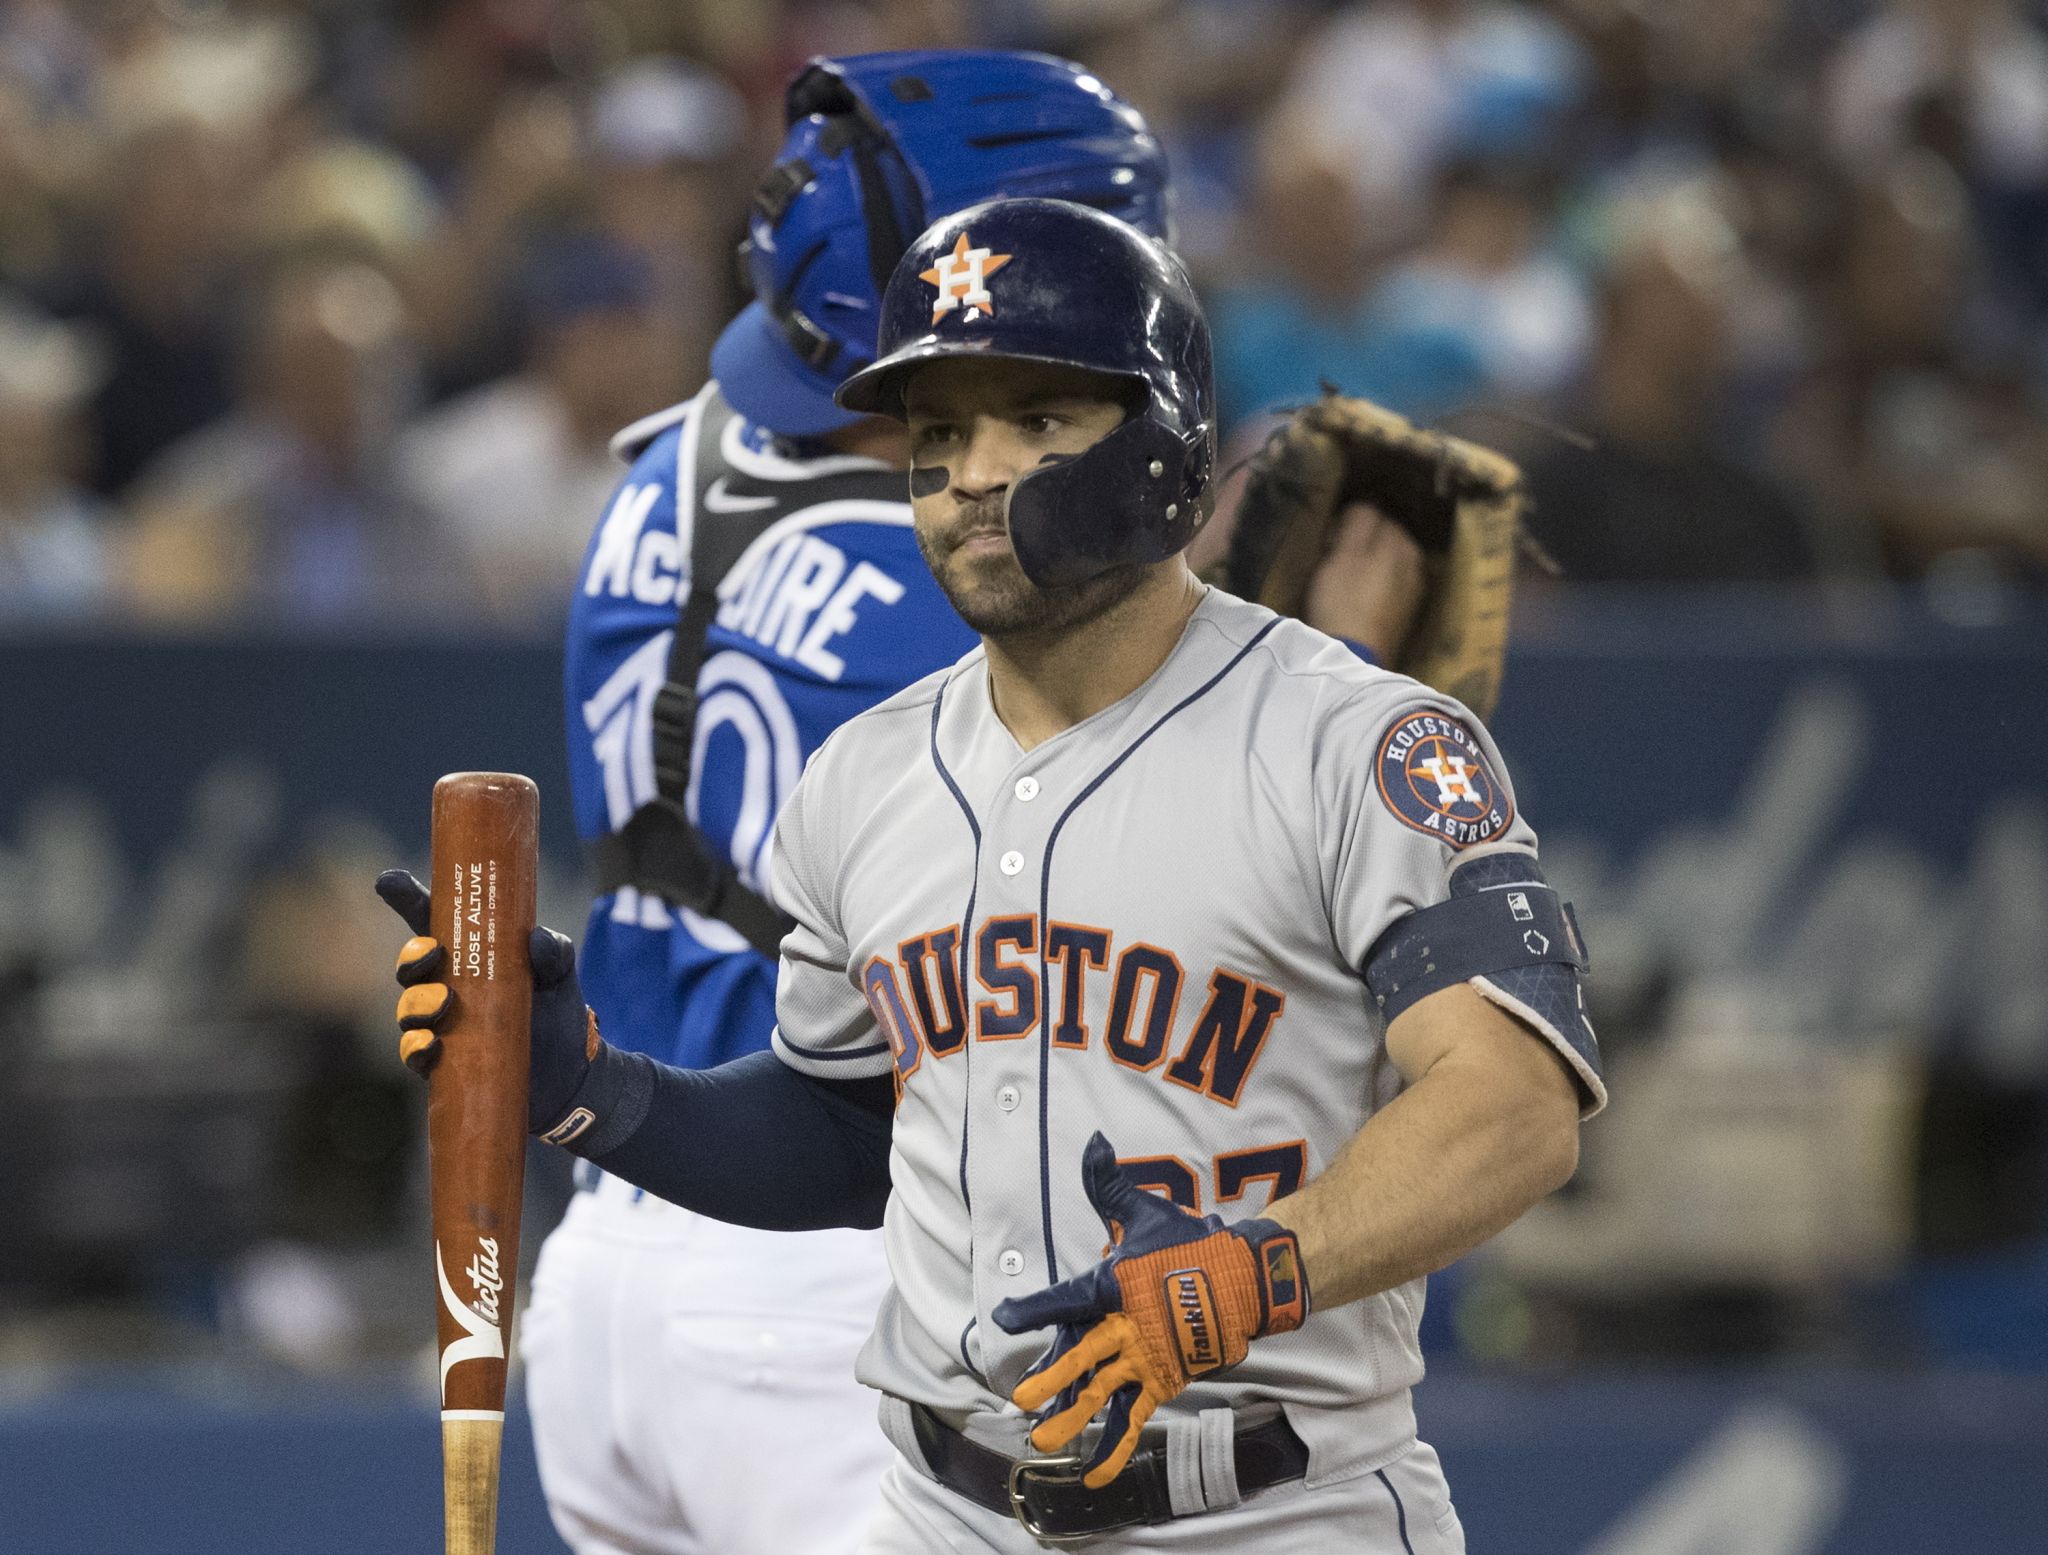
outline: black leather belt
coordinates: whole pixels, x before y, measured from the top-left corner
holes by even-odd
[[[1014,1517],[1034,1537],[1055,1542],[1085,1539],[1124,1528],[1172,1521],[1165,1446],[1140,1447],[1117,1478],[1099,1491],[1081,1484],[1081,1457],[1015,1460],[969,1440],[920,1404],[910,1410],[916,1438],[933,1476],[949,1489],[990,1510]],[[1238,1431],[1232,1440],[1239,1494],[1243,1495],[1302,1477],[1308,1469],[1309,1451],[1282,1415]]]

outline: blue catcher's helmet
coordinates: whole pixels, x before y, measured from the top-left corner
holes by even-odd
[[[997,195],[1042,195],[1098,206],[1170,242],[1165,155],[1137,112],[1079,66],[1044,55],[983,50],[894,52],[813,61],[791,84],[785,104],[790,128],[779,158],[757,187],[741,252],[755,300],[725,329],[712,352],[712,369],[728,400],[749,420],[787,436],[821,435],[858,419],[832,402],[836,384],[873,359],[882,291],[904,248],[932,219]]]
[[[910,247],[889,281],[883,303],[878,360],[842,385],[838,403],[851,410],[902,418],[904,385],[915,369],[932,360],[960,357],[1032,360],[1080,368],[1125,379],[1137,405],[1125,422],[1079,455],[1047,461],[1010,483],[1005,510],[1013,548],[1027,577],[1042,588],[1074,584],[1119,566],[1161,561],[1187,546],[1212,511],[1217,436],[1211,337],[1200,303],[1181,265],[1164,246],[1114,218],[1068,201],[1004,198],[972,207],[936,223]]]

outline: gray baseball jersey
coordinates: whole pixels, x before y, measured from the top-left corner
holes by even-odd
[[[1006,1398],[1051,1334],[1005,1335],[988,1316],[996,1303],[1083,1270],[1105,1254],[1105,1231],[1080,1184],[1082,1146],[1099,1127],[1143,1180],[1189,1208],[1238,1219],[1315,1177],[1402,1084],[1359,970],[1384,929],[1448,895],[1447,868],[1484,849],[1535,849],[1491,740],[1463,709],[1303,625],[1211,589],[1165,663],[1135,693],[1025,753],[995,715],[980,649],[840,728],[814,758],[779,820],[775,894],[799,924],[783,946],[775,1050],[797,1070],[833,1078],[898,1075],[885,1241],[893,1282],[857,1371],[871,1387],[931,1407],[988,1444],[1023,1455],[1027,1422]],[[1314,1314],[1295,1332],[1258,1340],[1240,1365],[1189,1386],[1161,1415],[1277,1402],[1311,1450],[1311,1483],[1372,1466],[1412,1439],[1422,1281]],[[1600,1082],[1562,1033],[1547,1032],[1598,1102]]]

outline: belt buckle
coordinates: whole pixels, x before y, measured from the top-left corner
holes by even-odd
[[[1049,1532],[1039,1524],[1030,1506],[1026,1487],[1030,1484],[1078,1484],[1083,1476],[1083,1457],[1077,1453],[1056,1456],[1013,1460],[1008,1473],[1008,1492],[1013,1516],[1029,1535],[1043,1542],[1059,1545],[1079,1544],[1098,1537],[1101,1529],[1071,1535]]]

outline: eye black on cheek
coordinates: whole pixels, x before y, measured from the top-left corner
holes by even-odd
[[[910,491],[913,498],[929,497],[945,489],[950,482],[950,471],[948,467],[936,465],[913,467],[909,476]]]

